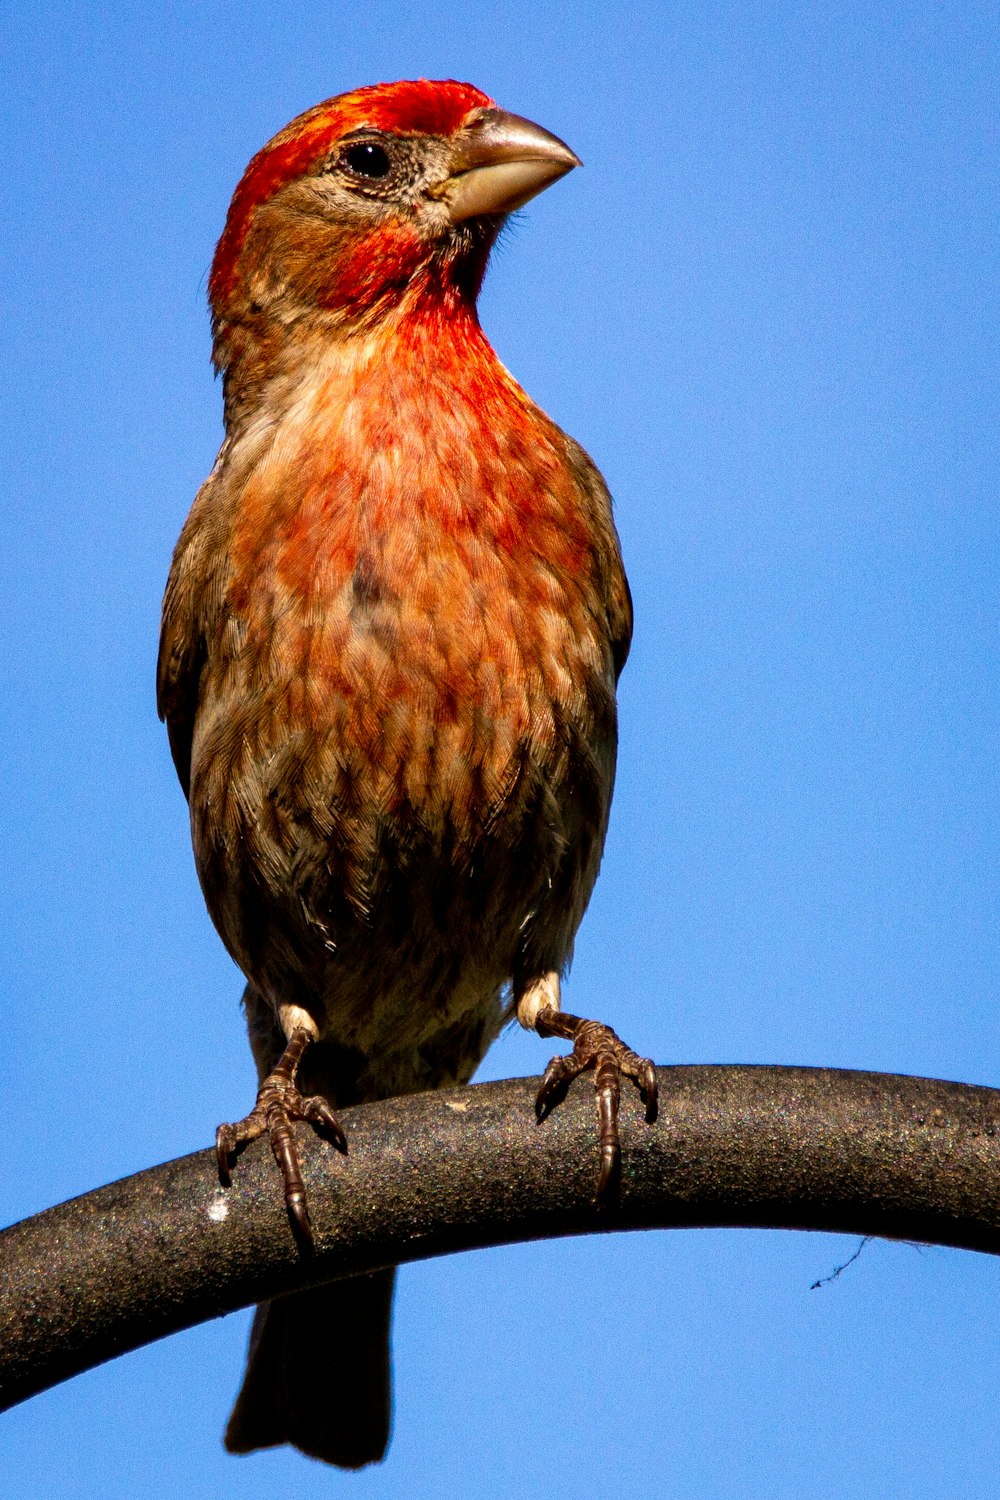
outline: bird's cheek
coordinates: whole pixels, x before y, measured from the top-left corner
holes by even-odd
[[[427,256],[427,247],[415,229],[404,223],[389,223],[342,246],[331,264],[329,279],[318,297],[319,305],[361,313],[389,297],[402,294]]]

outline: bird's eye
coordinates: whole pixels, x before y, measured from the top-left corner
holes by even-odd
[[[380,179],[386,177],[391,169],[391,162],[387,151],[380,145],[370,142],[362,142],[350,146],[343,154],[341,161],[344,166],[355,175],[370,179]]]

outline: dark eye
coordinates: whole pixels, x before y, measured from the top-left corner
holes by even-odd
[[[371,142],[362,142],[350,146],[343,154],[340,162],[356,175],[371,179],[381,179],[388,175],[392,166],[388,153],[382,146]]]

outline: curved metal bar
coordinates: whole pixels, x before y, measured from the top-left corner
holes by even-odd
[[[701,1066],[659,1069],[660,1118],[648,1126],[634,1091],[622,1097],[623,1160],[618,1204],[599,1212],[592,1204],[599,1160],[592,1088],[584,1076],[542,1126],[533,1119],[536,1079],[518,1079],[385,1101],[342,1112],[347,1158],[302,1126],[300,1138],[316,1244],[310,1255],[298,1249],[285,1212],[281,1184],[266,1139],[249,1148],[236,1165],[232,1189],[219,1188],[214,1151],[206,1150],[121,1180],[10,1227],[0,1237],[0,1410],[129,1349],[258,1300],[377,1267],[508,1242],[610,1230],[719,1226],[813,1229],[908,1239],[1000,1254],[1000,1090],[909,1077],[816,1069]]]

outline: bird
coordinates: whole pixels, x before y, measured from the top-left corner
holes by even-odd
[[[581,1071],[595,1071],[600,1160],[597,1201],[613,1193],[620,1155],[617,1118],[621,1079],[632,1079],[655,1117],[656,1075],[606,1024],[563,1013],[559,989],[601,862],[614,781],[617,743],[616,685],[632,639],[632,606],[608,491],[593,461],[522,390],[488,343],[475,307],[491,250],[508,216],[581,162],[563,141],[465,82],[419,79],[364,86],[306,109],[252,158],[235,190],[209,276],[214,365],[222,378],[225,438],[178,538],[162,604],[157,700],[188,807],[196,867],[211,920],[247,981],[243,1005],[260,1088],[250,1114],[217,1130],[218,1174],[225,1185],[246,1142],[267,1133],[280,1169],[291,1230],[305,1253],[313,1236],[294,1125],[303,1120],[346,1152],[337,1110],[361,1102],[466,1082],[507,1020],[574,1045],[546,1068],[536,1107],[541,1120]],[[255,1313],[246,1372],[224,1438],[237,1454],[286,1443],[328,1463],[354,1469],[384,1457],[391,1427],[389,1332],[394,1271],[383,1271],[263,1303]]]

